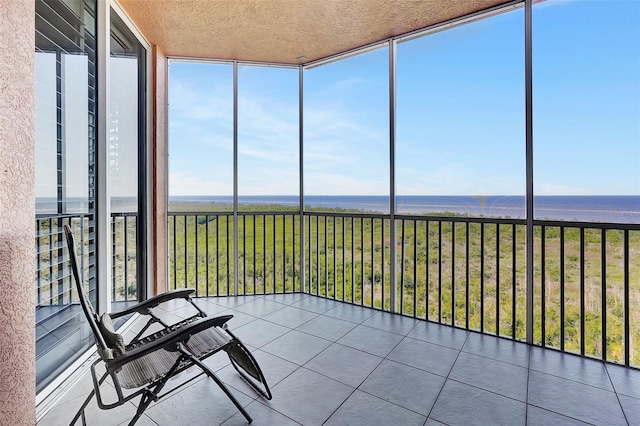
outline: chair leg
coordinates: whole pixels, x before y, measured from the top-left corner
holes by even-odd
[[[252,423],[252,418],[244,408],[228,389],[222,381],[203,363],[196,357],[189,352],[179,343],[179,349],[182,354],[189,359],[211,378],[215,381],[246,419],[248,423]]]
[[[95,390],[92,390],[89,395],[85,400],[70,423],[70,426],[75,424],[76,423],[78,419],[82,418],[82,426],[86,426],[86,420],[84,411],[87,406],[95,394]]]
[[[173,367],[167,373],[163,379],[156,383],[152,391],[150,388],[146,388],[144,392],[143,392],[134,417],[131,420],[128,425],[133,426],[137,422],[144,412],[153,401],[157,401],[159,397],[158,396],[161,391],[164,387],[168,381],[174,374],[176,370],[179,366],[181,361],[180,359],[175,362]]]
[[[139,419],[150,404],[155,398],[149,395],[153,395],[154,394],[148,391],[143,394],[141,398],[140,402],[137,408],[135,416],[132,418],[128,424],[129,426],[133,426]]]
[[[70,423],[70,425],[74,425],[81,416],[83,426],[86,426],[85,409],[93,397],[97,395],[96,390],[107,378],[108,374],[106,373],[98,380],[96,380],[94,367],[101,360],[98,360],[93,363],[91,368],[92,380],[94,385],[94,389],[90,393],[83,403]]]

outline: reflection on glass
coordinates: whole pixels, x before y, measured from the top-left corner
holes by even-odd
[[[111,31],[110,84],[109,135],[109,171],[111,206],[113,212],[134,212],[138,210],[138,160],[139,144],[144,142],[144,138],[140,134],[140,130],[144,130],[139,113],[145,104],[141,98],[140,69],[144,70],[144,49],[118,16],[112,10],[111,17],[112,26]]]
[[[95,116],[96,87],[95,70],[96,59],[95,20],[95,2],[91,0],[58,2],[37,0],[35,6],[35,171],[36,214],[35,223],[36,268],[35,281],[36,386],[38,393],[94,343],[90,331],[77,325],[84,323],[68,267],[68,259],[62,234],[62,226],[67,223],[74,230],[78,243],[77,252],[85,285],[92,303],[96,304],[95,258],[96,252],[94,204],[95,198]]]
[[[35,172],[36,188],[36,214],[57,213],[57,134],[56,101],[56,54],[48,52],[35,52],[35,130],[36,142],[35,151],[36,157],[35,162],[36,168]]]
[[[388,47],[379,49],[307,70],[304,75],[304,170],[305,209],[310,210],[321,208],[340,208],[389,212],[389,100]]]
[[[36,90],[36,208],[38,214],[51,213],[86,213],[88,209],[88,171],[89,157],[88,146],[89,130],[87,113],[89,101],[87,96],[88,72],[88,58],[84,55],[76,54],[36,52],[35,58]],[[57,103],[59,98],[61,104],[59,109],[64,109],[58,122]],[[60,67],[61,78],[58,83],[56,76],[57,65]],[[56,84],[60,85],[59,92]]]
[[[396,212],[403,214],[464,214],[472,216],[525,217],[524,67],[523,10],[518,10],[401,43],[397,47],[396,191]]]
[[[119,212],[137,210],[137,194],[138,132],[137,107],[138,109],[137,58],[112,57],[110,61],[111,73],[110,119],[109,140],[110,145],[109,156],[109,170],[112,210]]]
[[[87,211],[88,187],[88,116],[87,112],[88,108],[87,87],[88,63],[87,57],[83,55],[73,55],[63,54],[62,59],[65,78],[64,82],[65,124],[64,129],[65,151],[66,162],[69,166],[65,168],[64,184],[67,200],[67,212],[81,213]]]
[[[112,281],[110,285],[112,308],[115,312],[123,308],[119,302],[144,299],[147,290],[139,283],[145,283],[146,265],[145,253],[146,229],[146,166],[145,162],[146,142],[146,95],[145,91],[146,61],[146,50],[112,8],[111,15],[109,85],[109,128],[108,165],[109,193],[112,217],[111,234],[112,260]]]

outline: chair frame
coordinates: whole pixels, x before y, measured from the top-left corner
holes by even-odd
[[[195,293],[195,289],[182,289],[171,291],[155,296],[119,312],[109,314],[113,320],[133,313],[148,317],[147,322],[126,346],[127,350],[116,357],[108,346],[98,324],[98,316],[85,293],[78,267],[73,233],[68,225],[63,225],[69,253],[69,260],[81,305],[94,336],[99,357],[92,364],[90,369],[93,383],[93,389],[83,403],[70,424],[74,424],[81,418],[82,424],[86,426],[85,409],[95,395],[99,409],[108,410],[122,405],[140,396],[135,416],[131,420],[129,425],[133,425],[139,419],[150,404],[175,391],[201,376],[206,375],[215,381],[246,419],[251,424],[252,418],[213,371],[203,363],[205,359],[223,350],[227,353],[234,368],[245,381],[261,396],[270,400],[272,395],[263,373],[254,357],[236,336],[227,327],[227,322],[234,316],[226,315],[210,318],[190,297]],[[116,373],[125,365],[157,350],[164,350],[180,354],[172,366],[164,375],[149,382],[129,395],[125,396]],[[229,341],[197,357],[186,345],[191,336],[211,328],[216,326],[222,332],[229,336]],[[153,308],[170,301],[183,299],[196,309],[194,316],[170,326],[153,312]],[[161,394],[167,382],[178,374],[194,366],[200,369],[200,373]],[[109,376],[112,380],[117,394],[117,401],[109,403],[104,402],[99,388]],[[245,362],[251,363],[252,372],[247,371],[233,358],[239,354],[231,351],[239,351]],[[160,324],[164,329],[147,337],[143,335],[154,324]],[[104,364],[107,369],[101,377],[95,368],[100,364]]]

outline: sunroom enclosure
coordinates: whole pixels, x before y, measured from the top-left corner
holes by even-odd
[[[639,129],[640,98],[638,75],[638,28],[637,5],[624,3],[605,9],[596,3],[549,1],[528,6],[521,2],[301,66],[236,62],[172,59],[169,66],[169,198],[167,287],[196,287],[199,296],[303,292],[636,367],[640,366],[640,264],[634,261],[640,254]],[[142,253],[149,248],[144,234],[146,174],[135,166],[146,165],[144,144],[132,143],[140,158],[134,161],[136,207],[127,211],[111,203],[107,249],[111,280],[102,290],[112,302],[144,298]],[[37,281],[57,277],[38,287],[37,307],[73,308],[75,297],[65,273],[55,265],[64,262],[64,248],[53,230],[68,221],[79,231],[86,274],[95,287],[96,234],[90,211],[78,213],[58,211],[36,220],[38,259]],[[559,215],[548,202],[576,194],[626,195],[628,209],[615,207],[611,197],[602,197],[589,216]],[[112,57],[137,57],[145,70],[144,54],[134,48],[135,36],[128,50],[112,52]],[[446,208],[422,208],[416,196],[440,197]],[[558,29],[575,16],[581,16],[581,32]],[[594,64],[616,63],[617,74],[603,74]],[[139,132],[144,128],[144,98],[138,98]],[[613,29],[598,26],[601,19],[621,23]],[[572,175],[558,172],[571,162]],[[122,199],[135,196],[128,191],[122,184]],[[123,42],[122,25],[113,39]],[[597,186],[591,176],[603,169]],[[605,38],[608,45],[590,43],[597,38]],[[616,84],[603,84],[605,77],[613,77]],[[143,70],[135,78],[143,88]],[[346,202],[357,196],[357,206]],[[82,2],[91,11],[92,1]]]
[[[587,117],[606,112],[594,101],[571,113],[571,100],[551,95],[562,76],[580,74],[606,93],[598,101],[622,102],[637,112],[639,97],[605,86],[588,70],[578,69],[583,62],[613,61],[608,52],[582,50],[576,43],[588,44],[600,34],[595,21],[571,36],[552,29],[557,22],[590,13],[588,5],[548,2],[533,6],[533,91],[527,96],[526,12],[520,3],[465,20],[464,24],[440,26],[301,67],[228,62],[186,62],[176,58],[169,65],[170,173],[169,234],[169,287],[195,287],[201,296],[302,292],[500,336],[632,366],[640,365],[638,346],[640,271],[632,260],[640,251],[638,197],[628,197],[632,211],[617,210],[605,196],[588,209],[562,212],[562,196],[583,193],[594,161],[607,170],[614,164],[638,166],[637,119],[618,117],[616,134],[624,134],[605,158],[589,158],[604,131],[606,115],[589,124]],[[418,181],[440,198],[443,209],[414,205]],[[559,169],[565,160],[583,165],[582,176],[563,176]],[[542,106],[548,106],[574,125],[570,136]],[[590,88],[564,81],[566,94],[585,98]],[[637,60],[618,51],[624,74],[638,69]],[[587,192],[594,194],[618,183],[606,177]],[[527,126],[533,131],[532,152],[527,156]],[[573,53],[573,61],[552,61],[553,56]],[[412,155],[424,157],[423,169],[413,166]],[[606,42],[629,43],[620,32]],[[434,169],[453,181],[453,186],[439,181]],[[206,158],[207,164],[190,161],[197,152]],[[623,190],[636,195],[637,180]],[[453,188],[454,194],[442,193],[440,187]],[[571,151],[581,145],[587,156]],[[506,176],[516,176],[516,181],[500,182]],[[422,140],[415,140],[416,128],[422,132]],[[575,196],[576,203],[594,201]],[[320,108],[323,101],[334,110]]]

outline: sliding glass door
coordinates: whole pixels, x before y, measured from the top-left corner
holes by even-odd
[[[146,297],[146,269],[146,168],[147,112],[146,49],[125,23],[119,14],[94,0],[37,0],[35,4],[36,190],[35,244],[36,248],[36,361],[37,393],[41,391],[93,344],[93,337],[82,313],[68,264],[68,256],[62,230],[64,225],[70,225],[76,237],[78,258],[84,284],[92,304],[101,311],[107,309],[109,299],[115,303],[111,310],[121,309],[123,302],[134,302]],[[111,214],[103,220],[111,226],[106,234],[101,226],[102,200],[109,201]],[[98,41],[110,35],[109,56],[100,53]],[[98,87],[105,87],[108,104],[99,99]],[[100,75],[99,66],[109,60],[108,72]],[[98,28],[101,21],[108,22],[103,36]],[[103,16],[103,10],[111,12]]]
[[[63,225],[70,224],[76,235],[81,270],[91,302],[97,304],[96,278],[96,215],[96,98],[96,4],[95,0],[73,1],[37,1],[35,5],[36,14],[35,57],[36,128],[36,296],[36,371],[38,392],[77,358],[77,354],[94,342],[79,307],[67,263],[67,257],[62,230]]]
[[[114,304],[112,310],[120,310],[123,302],[137,301],[146,298],[145,285],[138,285],[146,282],[145,247],[146,236],[145,227],[146,197],[145,193],[146,113],[145,105],[146,101],[145,81],[146,71],[146,50],[116,12],[112,8],[110,19],[110,68],[108,157],[109,192],[112,221],[112,274],[111,299]]]

